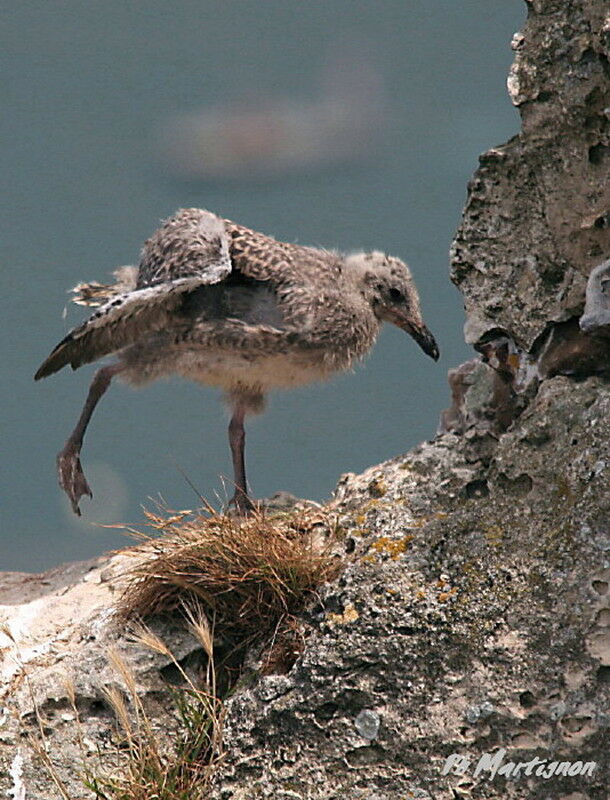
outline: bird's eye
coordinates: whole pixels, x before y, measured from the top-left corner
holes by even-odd
[[[401,302],[405,299],[401,291],[393,287],[389,291],[390,299],[394,302]]]

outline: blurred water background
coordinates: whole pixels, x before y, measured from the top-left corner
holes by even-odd
[[[511,37],[524,20],[521,0],[408,0],[257,0],[149,0],[145,3],[23,0],[2,8],[2,157],[4,200],[0,219],[2,247],[2,439],[0,515],[0,570],[37,571],[64,561],[85,558],[126,543],[120,532],[99,525],[140,522],[143,507],[161,496],[171,508],[192,508],[199,502],[184,475],[211,501],[230,493],[221,476],[231,474],[225,414],[215,391],[175,379],[135,392],[117,382],[101,402],[84,443],[83,464],[96,498],[82,501],[83,518],[74,517],[56,483],[54,459],[79,414],[95,366],[64,372],[36,385],[31,376],[51,348],[84,314],[76,305],[63,314],[69,288],[81,280],[105,280],[114,267],[136,262],[141,244],[163,218],[179,207],[198,205],[285,240],[344,249],[383,249],[409,261],[420,289],[426,320],[440,343],[442,359],[435,365],[401,331],[386,329],[365,367],[327,383],[273,396],[267,413],[248,424],[247,459],[254,497],[282,490],[319,500],[329,496],[341,472],[362,470],[434,435],[440,410],[448,404],[446,370],[470,356],[462,337],[462,301],[448,279],[448,250],[479,153],[516,133],[519,121],[505,91]]]

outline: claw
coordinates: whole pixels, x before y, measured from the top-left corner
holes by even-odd
[[[81,497],[87,495],[92,499],[93,495],[83,472],[79,455],[81,451],[69,442],[64,449],[57,455],[57,466],[59,485],[65,492],[70,500],[72,509],[76,515],[81,516],[81,512],[78,505]]]

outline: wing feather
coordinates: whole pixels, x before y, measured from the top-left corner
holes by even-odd
[[[166,221],[144,246],[135,289],[110,296],[104,304],[86,321],[69,332],[42,364],[34,378],[38,380],[58,371],[68,364],[74,369],[122,349],[153,333],[176,326],[180,318],[180,309],[185,295],[207,285],[217,284],[229,276],[232,270],[227,234],[223,221],[211,213],[195,209],[184,209]],[[134,277],[130,271],[128,278],[132,282]]]
[[[141,337],[169,327],[184,294],[200,286],[202,281],[190,278],[177,281],[170,284],[162,284],[115,297],[96,311],[87,321],[70,331],[43,363],[35,375],[36,381],[58,371],[68,364],[75,369],[134,343]]]

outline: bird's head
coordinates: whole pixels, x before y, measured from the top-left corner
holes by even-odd
[[[376,251],[367,253],[359,253],[346,257],[346,263],[353,273],[360,291],[370,304],[375,315],[381,321],[390,322],[410,334],[426,354],[436,360],[439,356],[439,349],[432,334],[423,322],[418,293],[408,266],[397,258]]]

